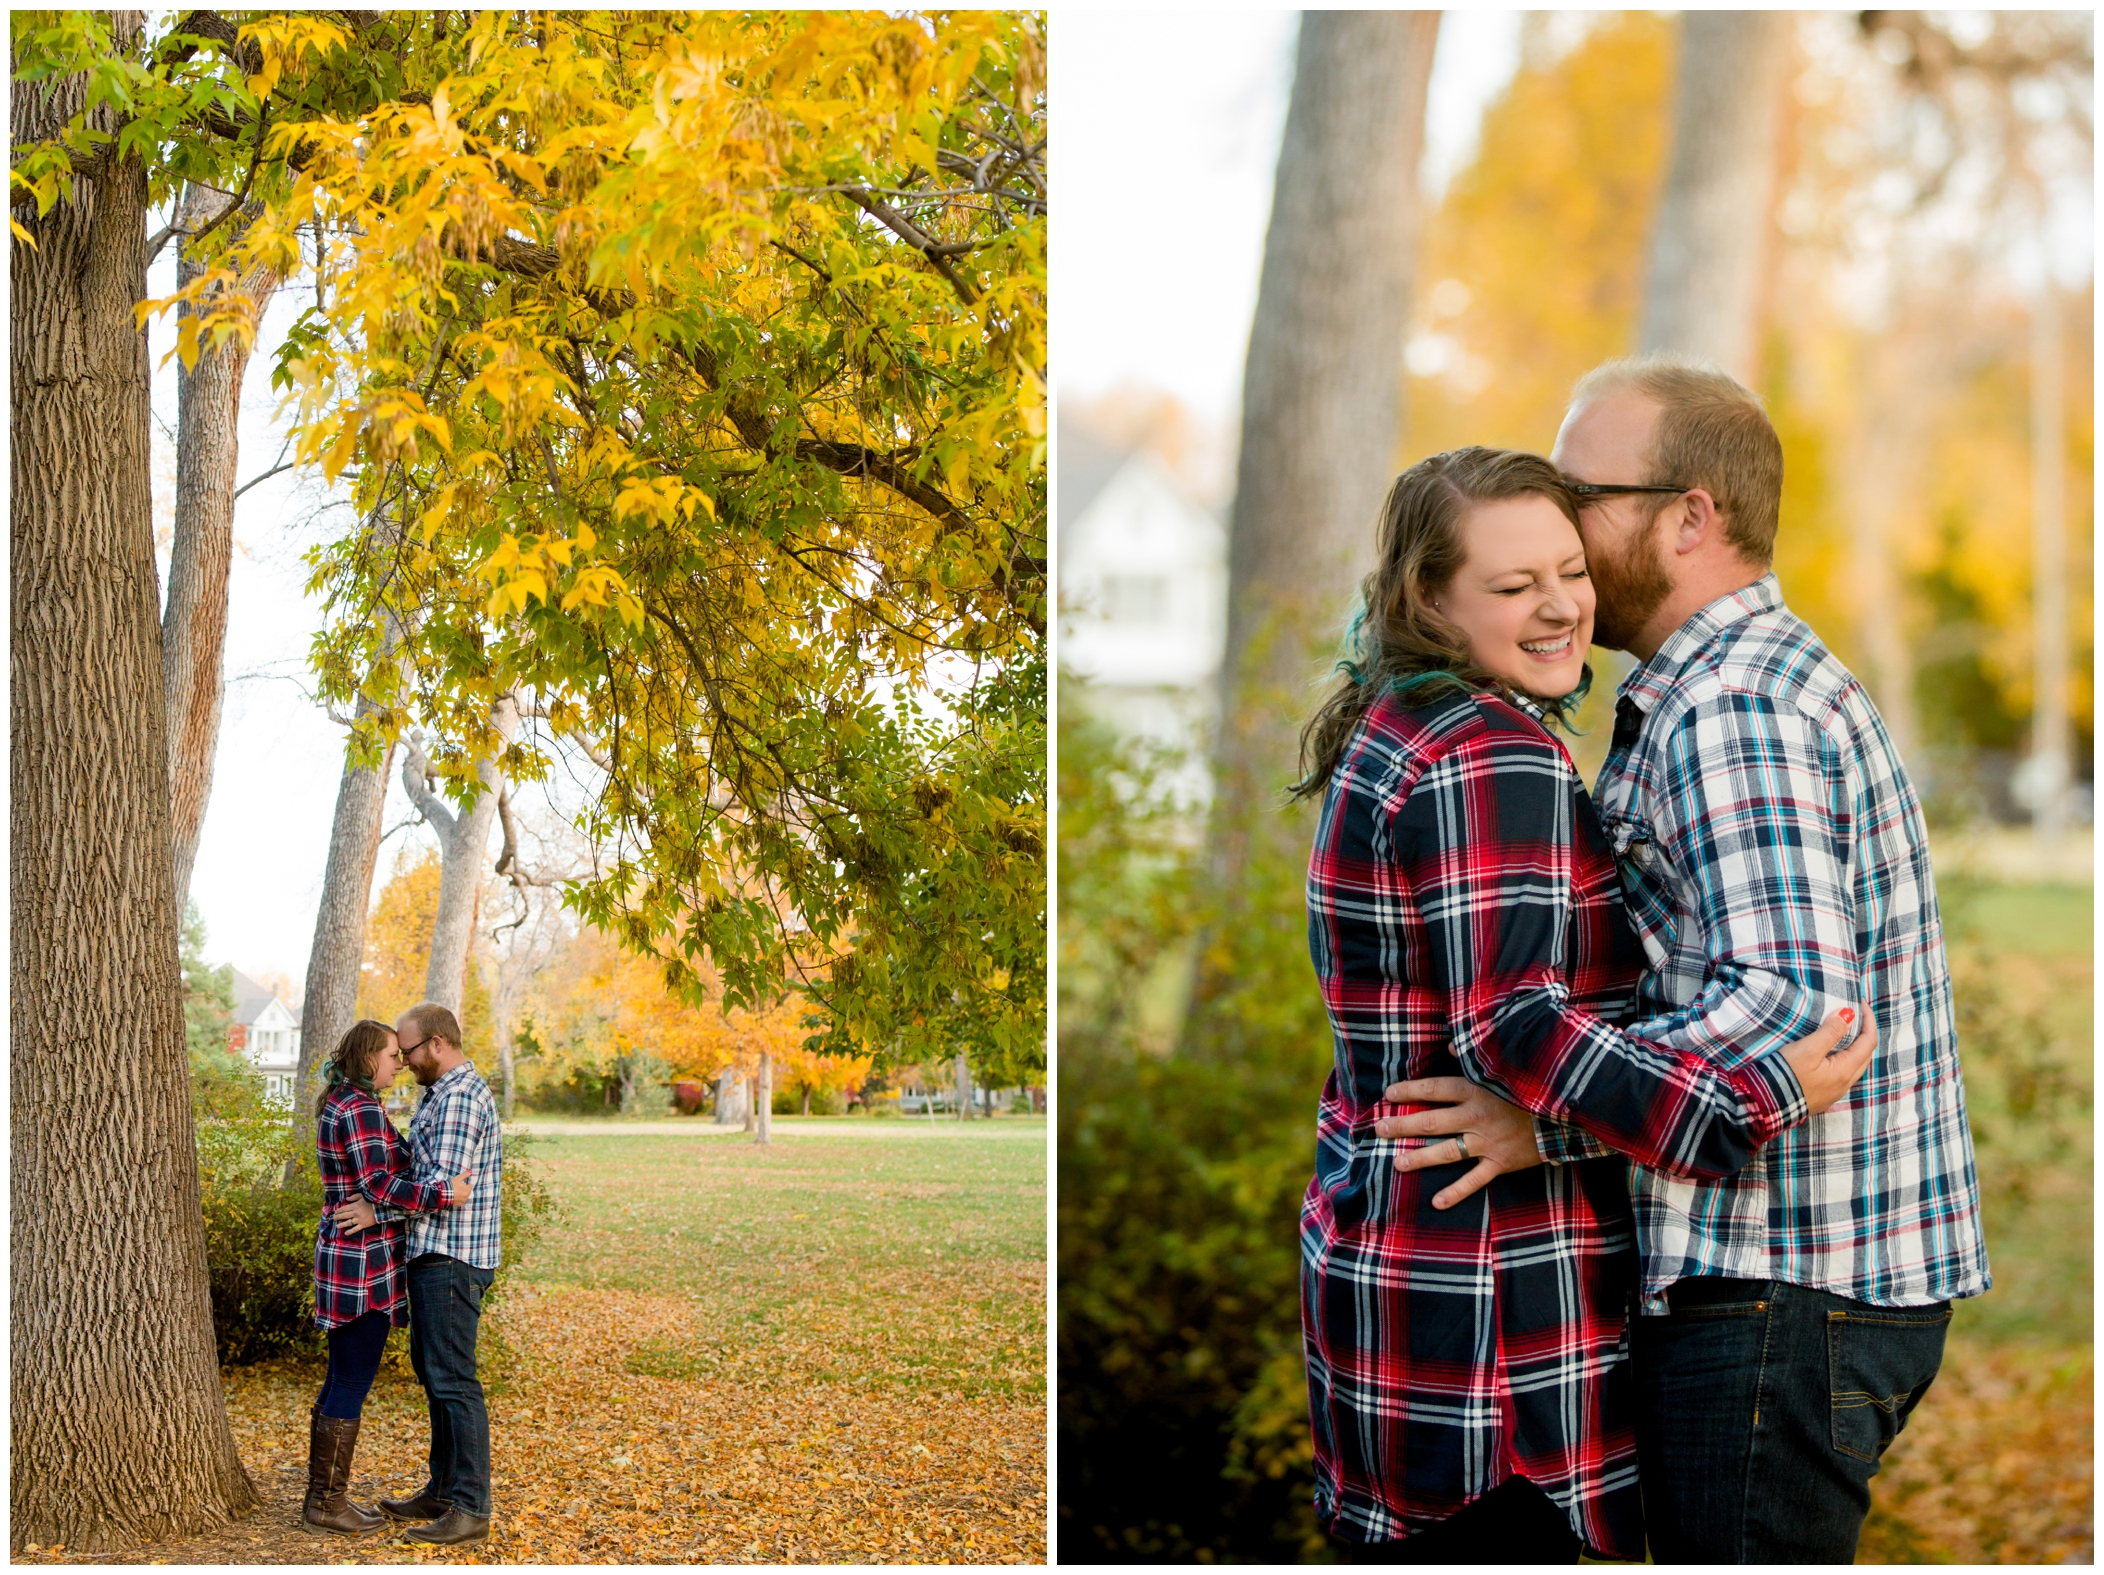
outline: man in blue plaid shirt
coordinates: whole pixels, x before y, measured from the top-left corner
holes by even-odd
[[[377,1219],[406,1219],[412,1367],[426,1391],[431,1433],[428,1482],[411,1499],[380,1499],[380,1507],[396,1519],[423,1522],[404,1534],[411,1541],[448,1545],[486,1538],[491,1513],[489,1426],[476,1355],[481,1304],[499,1263],[502,1171],[501,1118],[489,1088],[460,1049],[461,1029],[452,1010],[426,1001],[403,1013],[396,1027],[404,1061],[426,1091],[409,1129],[415,1177],[432,1178],[472,1172],[475,1189],[465,1206],[425,1213],[407,1213],[392,1205],[353,1200],[337,1209],[338,1224],[366,1228]]]
[[[1646,1533],[1657,1562],[1851,1563],[1879,1460],[1939,1368],[1951,1301],[1989,1288],[1944,942],[1918,797],[1866,691],[1785,604],[1770,565],[1781,500],[1782,447],[1757,398],[1720,371],[1655,355],[1601,366],[1578,384],[1552,456],[1574,486],[1597,600],[1595,643],[1632,652],[1641,664],[1619,688],[1614,737],[1595,792],[1648,963],[1630,1033],[1738,1066],[1813,1029],[1830,1010],[1859,1004],[1874,1013],[1880,1038],[1868,1073],[1828,1112],[1791,1125],[1733,1176],[1705,1183],[1629,1166],[1644,1276],[1631,1338]],[[1483,1091],[1444,1078],[1396,1086],[1390,1097],[1459,1099],[1453,1110],[1384,1122],[1384,1136],[1467,1131],[1469,1151],[1505,1167],[1609,1152],[1580,1130],[1530,1118]],[[1404,1159],[1407,1169],[1440,1159],[1442,1144]]]

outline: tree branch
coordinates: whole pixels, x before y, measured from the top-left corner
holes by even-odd
[[[951,266],[944,249],[895,210],[861,189],[849,188],[843,192],[849,199],[917,250],[952,286],[966,305],[976,304],[977,292]]]
[[[505,877],[521,892],[532,886],[551,887],[559,885],[563,877],[544,873],[537,874],[529,872],[518,862],[518,833],[507,784],[498,793],[498,811],[503,833],[502,850],[494,868],[494,873]]]
[[[455,831],[459,819],[427,785],[430,769],[418,738],[414,733],[406,741],[401,782],[405,791],[424,819],[438,830],[442,838],[450,840]]]

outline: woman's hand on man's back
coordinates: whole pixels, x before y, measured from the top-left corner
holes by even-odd
[[[1855,1027],[1856,1011],[1844,1007],[1829,1015],[1816,1031],[1786,1046],[1780,1052],[1795,1074],[1806,1098],[1809,1115],[1819,1115],[1840,1101],[1867,1070],[1878,1039],[1874,1014],[1866,1014],[1861,1033],[1848,1047],[1837,1049],[1841,1039]]]

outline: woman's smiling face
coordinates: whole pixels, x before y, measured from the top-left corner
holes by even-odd
[[[401,1069],[401,1063],[398,1038],[390,1032],[383,1047],[375,1054],[372,1069],[372,1079],[375,1090],[383,1091],[391,1087]]]
[[[1460,524],[1468,556],[1449,584],[1430,598],[1436,610],[1466,634],[1475,663],[1519,692],[1547,700],[1568,695],[1580,682],[1594,623],[1595,595],[1578,530],[1549,497],[1530,495],[1473,505]]]

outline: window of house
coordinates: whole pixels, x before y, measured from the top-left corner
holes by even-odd
[[[1103,582],[1103,613],[1106,621],[1113,624],[1146,625],[1163,623],[1167,619],[1169,583],[1166,577],[1157,575],[1106,575]]]

